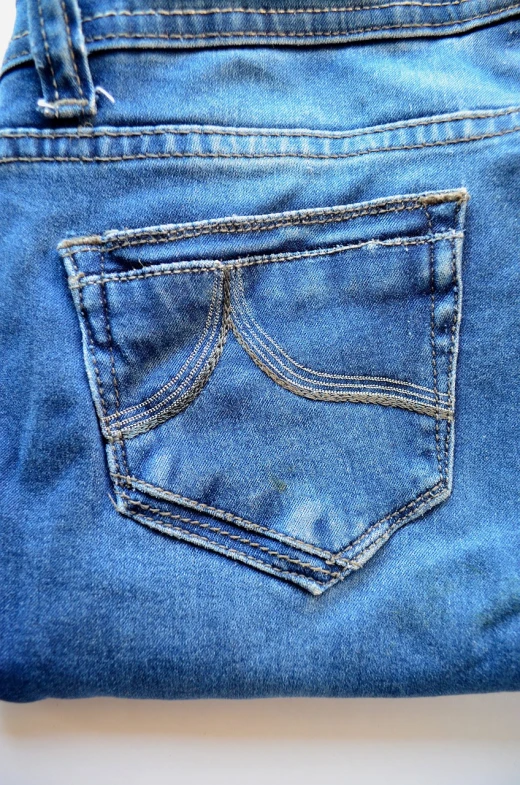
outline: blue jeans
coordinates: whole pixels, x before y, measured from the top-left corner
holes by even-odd
[[[270,8],[254,0],[238,8],[129,0],[128,5],[89,0],[21,0],[0,86],[0,200],[1,210],[0,323],[1,429],[0,697],[14,701],[99,695],[140,697],[385,696],[426,695],[520,689],[520,313],[519,309],[520,43],[519,5],[501,6],[499,0],[364,3],[336,9],[285,0]]]

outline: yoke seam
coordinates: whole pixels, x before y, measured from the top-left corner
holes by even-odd
[[[238,159],[288,158],[331,160],[336,159],[345,159],[375,153],[418,149],[449,145],[499,137],[520,131],[520,124],[511,128],[500,131],[433,142],[428,142],[412,145],[405,145],[385,146],[378,148],[373,148],[342,154],[332,154],[280,153],[265,153],[253,154],[239,153],[235,154],[215,153],[147,153],[129,155],[111,156],[8,156],[0,157],[0,163],[6,163],[25,162],[29,163],[40,162],[57,162],[61,163],[88,162],[114,162],[131,160],[185,158]]]
[[[297,138],[301,137],[310,138],[345,139],[367,135],[371,136],[378,133],[388,133],[406,128],[411,128],[477,119],[485,119],[504,116],[511,114],[520,113],[520,107],[512,107],[507,109],[485,111],[480,114],[470,112],[437,117],[438,119],[425,118],[424,120],[404,121],[400,123],[391,123],[383,127],[372,129],[360,129],[344,132],[322,132],[303,129],[295,131],[282,129],[277,130],[261,129],[242,130],[238,129],[229,130],[223,129],[202,128],[148,129],[127,131],[86,129],[79,127],[76,131],[40,132],[0,132],[0,138],[38,138],[43,140],[64,138],[83,139],[110,137],[133,137],[171,135],[238,136],[250,137]]]

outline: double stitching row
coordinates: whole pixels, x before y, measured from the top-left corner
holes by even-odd
[[[230,159],[269,159],[288,158],[325,160],[344,159],[376,153],[428,148],[501,137],[519,131],[520,125],[497,132],[492,132],[432,142],[428,142],[412,145],[401,145],[385,146],[341,154],[324,154],[290,153],[286,152],[249,154],[243,153],[162,153],[144,153],[128,155],[108,156],[10,156],[0,157],[0,164],[5,164],[19,162],[33,163],[38,162],[78,163],[99,162],[118,162],[132,160],[185,158]]]
[[[277,537],[281,537],[283,542],[302,549],[311,547],[316,554],[329,560],[333,559],[332,552],[310,545],[310,544],[274,529],[261,525],[224,510],[173,492],[130,475],[111,474],[117,484],[123,484],[132,489],[139,491],[143,488],[149,489],[149,491],[167,494],[168,498],[176,503],[185,503],[203,512],[215,515],[233,523],[254,529],[261,533],[271,534]]]
[[[302,561],[288,556],[272,550],[248,538],[238,535],[233,534],[220,527],[213,526],[195,519],[185,517],[165,511],[159,508],[155,508],[133,499],[122,491],[121,495],[129,502],[152,513],[203,528],[240,543],[247,545],[276,558],[278,558],[306,569],[325,574],[331,577],[338,577],[340,573],[329,570],[325,568],[316,566],[311,563]],[[351,566],[357,566],[355,561],[352,561]]]
[[[238,556],[242,557],[243,561],[252,565],[259,565],[260,569],[269,571],[273,571],[282,577],[287,576],[291,576],[288,580],[294,580],[293,575],[301,579],[307,577],[303,574],[292,570],[283,570],[273,565],[269,562],[253,557],[242,551],[226,547],[217,541],[212,540],[200,534],[191,534],[183,528],[174,526],[159,520],[135,513],[131,515],[137,520],[161,525],[160,531],[164,531],[164,529],[186,535],[187,541],[193,541],[202,540],[216,547],[217,552],[226,554],[230,554],[231,558]],[[331,585],[330,580],[320,581],[316,576],[309,579],[312,583],[327,586]],[[337,575],[340,577],[341,573]]]
[[[119,273],[93,277],[83,280],[81,272],[70,285],[72,289],[80,289],[90,285],[97,285],[103,282],[124,282],[168,275],[202,273],[208,273],[220,270],[235,270],[240,268],[266,264],[284,263],[298,260],[304,258],[313,258],[332,255],[343,252],[372,246],[391,247],[417,245],[424,245],[432,241],[449,240],[455,235],[451,232],[434,234],[432,238],[427,236],[412,238],[396,238],[389,240],[370,240],[324,249],[288,254],[273,254],[254,257],[245,257],[247,261],[233,261],[227,264],[219,262],[212,265],[201,267],[184,267],[172,269],[162,269],[140,273]],[[149,240],[147,244],[154,244],[154,240]],[[458,233],[454,236],[463,236]]]
[[[281,537],[283,541],[296,546],[309,547],[309,543],[288,536],[277,530],[257,524],[228,512],[177,494],[173,494],[168,490],[128,475],[123,475],[118,478],[127,483],[130,487],[139,486],[148,487],[151,491],[160,492],[173,496],[181,502],[187,502],[219,515],[225,515],[229,517],[230,522],[235,521],[254,528],[269,535],[269,533]],[[406,504],[386,515],[374,523],[359,537],[350,543],[347,547],[336,553],[321,549],[317,549],[323,556],[327,557],[327,563],[333,565],[340,562],[343,554],[358,544],[370,533],[388,521],[403,513],[405,518],[414,513],[417,506],[419,502],[429,501],[445,489],[444,481],[442,478],[438,483]],[[358,556],[365,552],[365,548]],[[373,543],[367,547],[372,547]]]
[[[452,27],[462,26],[466,23],[480,19],[490,19],[505,12],[519,8],[520,4],[516,3],[488,12],[474,15],[455,20],[449,20],[442,22],[431,22],[399,24],[354,28],[347,30],[343,29],[332,31],[290,31],[286,32],[276,31],[241,31],[209,32],[197,34],[178,34],[172,33],[150,34],[126,33],[111,33],[103,35],[91,36],[85,39],[87,43],[93,43],[105,40],[118,39],[132,39],[197,40],[223,38],[257,38],[261,39],[266,37],[293,38],[347,37],[350,35],[395,30]]]
[[[169,242],[197,237],[208,234],[245,233],[260,231],[268,231],[289,226],[325,224],[336,222],[345,222],[364,216],[377,216],[387,213],[420,210],[423,206],[419,203],[400,200],[394,204],[386,201],[383,205],[353,211],[348,208],[324,208],[320,210],[313,210],[311,214],[305,211],[296,211],[289,216],[282,218],[253,218],[245,220],[226,219],[222,221],[210,221],[205,224],[189,223],[179,227],[136,230],[130,234],[121,234],[121,242],[109,235],[103,242],[110,251],[116,250],[135,245],[145,244],[152,239],[158,242]],[[98,246],[80,246],[82,250],[96,250]],[[72,247],[76,247],[79,243],[75,243]]]
[[[189,16],[205,16],[217,14],[234,14],[239,13],[253,15],[268,15],[266,16],[349,13],[360,11],[364,12],[395,7],[451,7],[464,4],[473,0],[441,0],[441,2],[421,2],[417,0],[399,0],[397,1],[363,6],[311,7],[300,9],[295,8],[281,9],[233,7],[217,7],[206,9],[175,9],[171,10],[161,9],[156,10],[152,9],[139,11],[109,11],[92,15],[83,19],[83,23],[90,23],[107,17],[131,17],[154,16],[176,17]]]
[[[520,113],[520,106],[495,111],[489,110],[481,113],[475,112],[468,112],[389,124],[371,129],[358,129],[351,131],[323,132],[300,129],[296,131],[281,129],[238,129],[191,127],[186,128],[176,127],[151,129],[147,128],[132,130],[102,129],[79,127],[75,131],[60,130],[55,132],[41,131],[0,131],[0,138],[8,138],[17,139],[32,138],[45,140],[69,138],[75,140],[97,138],[118,138],[168,135],[173,136],[198,135],[205,136],[242,137],[288,138],[347,139],[411,128],[445,124],[467,120],[490,119]]]

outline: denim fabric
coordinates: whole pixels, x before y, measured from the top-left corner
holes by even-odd
[[[332,10],[282,4],[217,10],[202,2],[189,9],[165,2],[155,6],[26,0],[19,4],[16,27],[0,83],[0,204],[2,209],[0,285],[1,467],[0,697],[23,702],[50,696],[208,697],[422,695],[520,689],[520,528],[518,229],[520,149],[520,25],[515,6],[501,9],[496,2],[389,3]],[[315,46],[288,38],[304,32],[319,36]]]

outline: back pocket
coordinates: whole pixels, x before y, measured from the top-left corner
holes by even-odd
[[[106,448],[119,512],[170,536],[213,551],[319,594],[364,564],[397,528],[420,516],[450,496],[452,477],[455,374],[461,298],[460,263],[466,190],[384,198],[360,204],[160,226],[64,240],[60,245],[80,322],[87,373]]]

